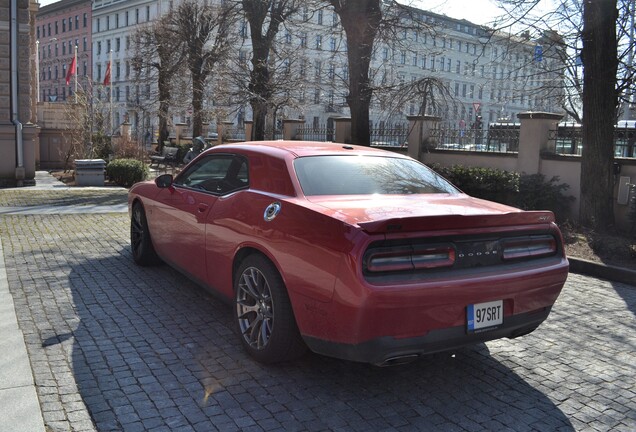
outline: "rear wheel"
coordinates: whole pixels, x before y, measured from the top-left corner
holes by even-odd
[[[234,313],[242,344],[251,356],[262,363],[273,363],[295,359],[299,357],[306,351],[306,347],[299,333],[286,289],[280,275],[274,265],[262,255],[250,255],[241,264],[236,274],[234,286],[235,292],[235,304]]]
[[[159,263],[159,259],[153,247],[145,213],[143,206],[139,203],[135,203],[132,210],[130,235],[131,237],[131,247],[133,258],[136,264],[143,266],[147,266]]]

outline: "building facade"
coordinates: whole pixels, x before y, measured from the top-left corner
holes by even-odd
[[[377,41],[371,65],[371,74],[375,91],[370,115],[374,122],[403,122],[406,115],[431,114],[442,117],[449,126],[465,127],[479,120],[486,123],[515,118],[517,113],[527,111],[560,112],[561,82],[554,41],[522,35],[518,37],[495,33],[485,27],[421,10],[410,9],[401,26],[389,41]],[[333,8],[313,10],[304,7],[279,31],[276,52],[271,61],[274,66],[273,80],[279,80],[274,91],[281,101],[276,118],[304,118],[309,125],[327,125],[336,117],[349,115],[346,103],[348,72],[345,33]],[[131,60],[134,55],[132,41],[135,30],[171,11],[179,3],[166,0],[95,0],[92,4],[93,95],[112,110],[111,122],[114,129],[125,120],[131,121],[133,133],[143,136],[156,129],[157,119],[153,87],[135,81]],[[237,26],[238,41],[225,70],[217,70],[210,82],[209,113],[225,113],[237,126],[252,118],[247,98],[236,97],[237,79],[247,80],[249,74],[245,72],[251,57],[251,41],[247,21],[238,21]],[[409,93],[410,86],[428,80],[441,84],[446,89],[437,95],[434,103],[423,103],[425,94]],[[188,122],[190,113],[187,104],[174,103],[174,123]],[[112,97],[110,86],[103,85],[106,68],[111,59]]]
[[[168,13],[173,6],[173,1],[163,0],[94,0],[92,14],[93,28],[93,80],[95,84],[93,95],[110,114],[110,121],[113,130],[125,121],[129,121],[133,126],[134,133],[144,134],[156,128],[157,119],[150,101],[151,89],[144,85],[140,85],[133,80],[133,69],[131,61],[134,54],[132,41],[135,31],[141,26],[151,23],[164,13]],[[111,62],[110,83],[104,84],[106,71]]]
[[[36,17],[35,29],[37,41],[39,89],[38,96],[38,101],[45,102],[64,102],[72,96],[75,90],[75,82],[77,78],[78,90],[89,91],[92,84],[91,80],[92,72],[92,41],[91,0],[62,0],[40,8]],[[67,82],[67,74],[77,47],[77,56],[76,74]]]
[[[32,183],[35,175],[35,160],[37,129],[33,123],[35,117],[33,106],[35,96],[33,67],[35,63],[34,48],[35,43],[34,30],[34,19],[38,5],[36,1],[27,1],[9,0],[0,2],[0,155],[0,186],[19,186]]]
[[[393,34],[376,41],[370,68],[370,75],[374,92],[370,116],[373,122],[404,122],[407,115],[438,115],[450,127],[469,127],[477,121],[489,123],[514,119],[519,112],[532,111],[562,112],[560,104],[564,96],[562,69],[558,62],[560,45],[557,36],[548,32],[536,39],[528,35],[514,36],[494,32],[486,27],[417,9],[407,8]],[[346,37],[334,9],[310,10],[304,7],[279,35],[278,43],[285,55],[279,57],[275,73],[295,68],[286,80],[298,103],[285,107],[284,116],[292,118],[302,117],[313,126],[329,124],[329,119],[349,114],[346,99],[349,76],[346,53]],[[246,37],[238,53],[239,59],[249,59],[251,47],[248,27],[244,21],[239,32]],[[435,83],[437,90],[423,90],[424,83]],[[243,109],[249,119],[249,106]]]

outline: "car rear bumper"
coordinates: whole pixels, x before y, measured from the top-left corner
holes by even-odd
[[[497,328],[480,332],[468,333],[466,327],[462,326],[432,330],[424,336],[405,338],[395,338],[390,336],[380,337],[357,344],[338,343],[304,335],[305,342],[312,351],[324,355],[352,361],[370,363],[385,366],[402,363],[413,360],[422,355],[455,349],[464,346],[501,338],[514,338],[530,333],[540,325],[548,316],[551,310],[551,305],[532,312],[513,315],[506,317],[503,324]]]

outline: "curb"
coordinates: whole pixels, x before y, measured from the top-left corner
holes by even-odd
[[[594,262],[580,258],[568,257],[570,265],[570,272],[592,276],[614,282],[618,282],[636,286],[636,271],[620,267]]]
[[[40,404],[33,376],[33,372],[24,337],[18,323],[13,298],[8,285],[2,242],[0,239],[0,430],[18,432],[46,432]]]

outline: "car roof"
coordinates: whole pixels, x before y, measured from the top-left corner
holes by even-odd
[[[370,147],[347,144],[328,142],[296,141],[276,140],[278,141],[257,141],[219,145],[214,147],[217,151],[245,150],[273,154],[287,153],[299,157],[325,155],[345,155],[349,154],[396,157],[405,158],[406,156],[396,153]]]

